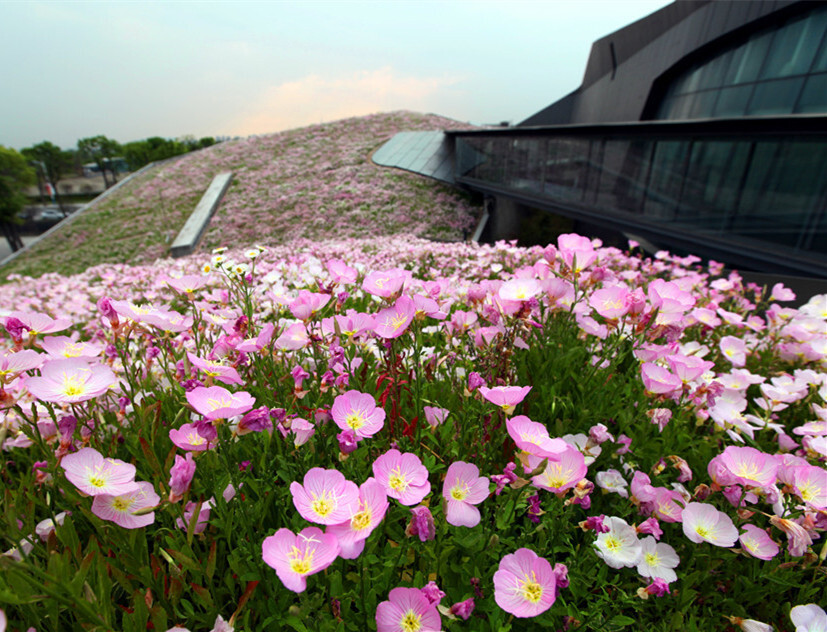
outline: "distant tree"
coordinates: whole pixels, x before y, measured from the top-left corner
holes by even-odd
[[[99,168],[104,178],[105,187],[108,188],[117,182],[117,177],[113,159],[118,156],[121,151],[121,147],[117,142],[102,135],[86,138],[78,140],[78,150],[84,160],[91,160],[95,162]],[[106,173],[107,169],[112,177],[112,184],[107,180]]]
[[[67,215],[63,202],[59,196],[57,186],[66,171],[70,170],[72,157],[69,152],[62,151],[59,147],[48,141],[44,141],[32,147],[23,149],[20,153],[29,160],[30,164],[34,163],[36,169],[51,187],[58,205],[65,216]]]
[[[15,150],[0,145],[0,229],[7,240],[12,251],[17,251],[23,247],[23,243],[16,226],[21,222],[18,215],[28,201],[24,194],[24,189],[36,181],[35,171],[29,166],[25,157]]]
[[[202,149],[216,144],[216,139],[213,137],[203,137],[198,140],[198,149]]]

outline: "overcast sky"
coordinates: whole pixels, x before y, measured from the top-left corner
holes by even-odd
[[[592,42],[668,4],[666,0],[403,1],[360,2],[307,0],[300,2],[49,2],[0,0],[0,144],[20,149],[46,139],[65,148],[74,147],[79,138],[103,134],[123,143],[153,136],[231,136],[273,132],[352,116],[403,109],[433,113],[478,124],[521,121],[579,86]]]

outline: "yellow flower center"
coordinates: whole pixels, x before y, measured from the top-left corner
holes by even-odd
[[[205,443],[205,439],[201,435],[196,432],[190,432],[187,436],[187,440],[190,445],[196,446],[201,445]]]
[[[337,506],[335,499],[328,494],[330,493],[326,491],[319,497],[312,493],[313,498],[310,509],[320,517],[324,518],[335,510]]]
[[[647,565],[652,566],[659,566],[659,556],[655,553],[648,553],[644,556]]]
[[[622,548],[622,544],[620,540],[614,536],[608,536],[604,542],[606,549],[613,553],[621,549]]]
[[[401,493],[405,492],[409,484],[406,477],[401,473],[398,467],[392,471],[389,477],[388,481],[391,488]]]
[[[354,411],[347,415],[345,420],[347,425],[353,430],[357,430],[365,424],[365,420],[361,412],[362,411]]]
[[[80,374],[68,375],[64,373],[63,376],[63,387],[62,391],[64,395],[71,397],[81,395],[85,392],[86,388],[81,376]]]
[[[93,470],[87,467],[87,479],[90,485],[97,488],[102,488],[106,486],[107,482],[107,477],[105,477],[101,470],[101,466],[98,466]]]
[[[542,597],[543,593],[543,588],[540,584],[536,582],[536,576],[532,571],[531,578],[527,574],[524,580],[520,582],[519,592],[524,599],[534,604],[538,603]]]
[[[131,506],[134,502],[133,498],[116,497],[112,502],[111,507],[115,510],[121,512],[127,512]]]
[[[303,555],[298,547],[293,546],[291,552],[288,556],[291,571],[300,575],[304,575],[310,572],[312,567],[313,551],[308,551]]]
[[[351,519],[351,528],[356,531],[364,530],[370,526],[372,517],[372,513],[369,507],[366,507],[365,509],[355,514]]]
[[[207,403],[213,411],[221,408],[230,407],[234,405],[232,399],[228,399],[225,397],[219,398],[221,399],[208,398]]]
[[[413,610],[408,610],[400,621],[400,627],[403,632],[417,632],[422,629],[421,622],[421,615],[417,615]]]
[[[468,495],[469,491],[467,484],[463,483],[459,483],[453,487],[450,492],[451,497],[455,500],[460,501],[464,500],[467,495]]]
[[[709,529],[702,525],[698,525],[695,529],[697,534],[702,538],[711,539]]]
[[[67,358],[72,358],[77,357],[81,355],[83,351],[84,345],[80,345],[75,343],[69,343],[64,346],[63,352],[63,356]]]

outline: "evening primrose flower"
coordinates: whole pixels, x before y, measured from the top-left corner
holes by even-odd
[[[199,413],[209,420],[224,419],[247,412],[252,408],[255,402],[255,397],[244,391],[232,393],[220,386],[211,387],[198,387],[186,393],[187,402]]]
[[[728,515],[717,510],[714,506],[705,503],[689,502],[682,512],[682,526],[684,534],[692,541],[696,543],[707,542],[716,546],[725,547],[732,547],[738,539],[738,532],[731,519]]]
[[[531,420],[526,415],[519,415],[509,419],[506,423],[507,432],[519,449],[541,458],[557,459],[560,455],[569,449],[569,444],[561,438],[551,438],[545,425]]]
[[[366,539],[383,520],[389,505],[384,489],[375,479],[370,477],[359,487],[359,502],[358,511],[354,512],[350,519],[342,523],[329,526],[326,531],[337,537],[341,550],[339,555],[344,559],[355,559],[360,555],[364,547]]]
[[[823,632],[827,631],[827,613],[819,606],[815,604],[806,604],[793,607],[790,612],[790,617],[793,623],[796,627],[795,632]]]
[[[200,434],[194,424],[184,424],[178,429],[169,429],[169,435],[170,439],[177,448],[188,451],[205,451],[214,448],[217,444],[209,441]]]
[[[412,321],[416,311],[413,300],[409,297],[403,295],[398,298],[392,307],[387,308],[380,311],[375,315],[375,320],[376,324],[374,330],[379,337],[387,339],[393,339],[399,337],[405,332]]]
[[[91,508],[92,513],[104,520],[110,521],[126,529],[133,529],[145,527],[153,523],[155,519],[154,511],[145,512],[147,509],[156,507],[160,502],[160,496],[155,492],[152,484],[148,482],[137,482],[138,489],[120,495],[100,494],[95,496]]]
[[[548,610],[556,600],[558,588],[567,586],[567,570],[563,564],[556,565],[554,570],[548,561],[527,548],[520,548],[515,553],[505,555],[500,562],[498,569],[494,574],[493,579],[495,590],[495,601],[499,607],[518,618],[534,617]]]
[[[359,511],[359,489],[356,484],[345,479],[344,475],[338,471],[314,467],[306,473],[302,485],[295,481],[291,483],[290,488],[294,505],[302,517],[317,524],[330,525],[340,524],[348,520]]]
[[[87,447],[66,455],[61,460],[60,465],[64,469],[66,478],[72,483],[83,493],[90,496],[94,496],[102,494],[117,495],[138,491],[138,485],[134,480],[136,470],[135,466],[114,458],[104,458],[97,450]]]
[[[296,534],[286,528],[281,528],[273,535],[266,538],[262,544],[262,560],[274,569],[285,587],[294,592],[301,593],[306,589],[306,577],[326,569],[335,560],[339,553],[339,544],[335,535],[323,533],[318,527],[309,527]]]
[[[637,570],[641,577],[662,579],[668,583],[674,582],[678,577],[673,569],[678,565],[680,560],[675,551],[669,544],[657,542],[653,536],[647,536],[640,541],[642,551],[640,559],[637,565]]]
[[[739,540],[744,551],[752,556],[762,560],[770,560],[778,554],[780,549],[779,545],[773,541],[766,531],[752,524],[746,524],[743,526],[744,532],[739,536]]]
[[[597,539],[594,545],[598,556],[602,559],[611,567],[617,569],[624,567],[633,567],[639,564],[643,551],[642,544],[638,539],[636,529],[620,517],[609,517],[604,519],[604,525],[610,529],[606,532],[598,534]]]
[[[778,463],[775,457],[750,447],[728,446],[720,456],[720,462],[734,477],[734,482],[747,486],[768,487],[775,483],[778,467]]]
[[[414,588],[396,587],[389,592],[389,599],[380,603],[377,607],[375,617],[378,632],[438,632],[442,629],[441,621],[436,604],[432,604],[420,589]]]
[[[455,526],[475,527],[481,520],[480,512],[475,506],[487,498],[489,493],[489,478],[479,476],[479,468],[473,464],[457,461],[450,465],[446,474],[442,493],[446,503],[445,517],[448,523]]]
[[[549,459],[543,472],[531,479],[533,486],[555,493],[561,493],[576,486],[586,475],[587,469],[585,458],[580,451],[568,445],[565,451],[557,455],[555,460]]]
[[[386,414],[382,408],[377,407],[373,396],[354,390],[350,390],[341,395],[337,396],[331,409],[331,416],[339,428],[343,430],[352,430],[358,440],[371,437],[383,427]]]
[[[411,453],[401,453],[395,449],[391,449],[377,458],[371,466],[375,477],[384,488],[388,496],[396,499],[402,504],[408,506],[418,505],[430,491],[431,487],[428,477],[428,471],[415,454]]]
[[[530,386],[521,387],[515,386],[499,386],[491,388],[482,386],[478,389],[484,399],[502,408],[506,415],[510,415],[514,412],[516,405],[522,402],[532,387]]]
[[[116,384],[117,380],[111,369],[100,364],[92,365],[82,358],[50,360],[43,364],[40,377],[27,377],[25,384],[31,394],[39,400],[48,402],[72,404],[89,400],[103,394]]]

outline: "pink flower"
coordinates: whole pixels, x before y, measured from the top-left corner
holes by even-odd
[[[730,517],[709,504],[691,502],[682,510],[682,526],[684,534],[692,541],[696,543],[707,542],[716,546],[725,547],[733,547],[738,538],[738,532]]]
[[[424,406],[423,408],[427,422],[431,428],[435,428],[443,423],[449,414],[449,410],[442,408],[428,406]]]
[[[76,452],[64,456],[60,464],[65,471],[66,478],[82,492],[93,497],[100,494],[119,495],[139,490],[138,485],[134,480],[136,470],[135,466],[123,462],[117,459],[105,458],[96,450],[92,448],[82,448]]]
[[[572,446],[567,446],[566,450],[556,456],[556,460],[549,460],[544,471],[531,479],[533,486],[556,493],[561,493],[576,486],[578,482],[585,477],[587,470],[585,458],[581,452]]]
[[[355,282],[358,275],[357,271],[349,266],[344,262],[337,259],[327,261],[326,267],[331,276],[332,280],[337,283],[346,284]]]
[[[104,349],[104,345],[100,343],[78,341],[66,336],[47,336],[42,339],[40,345],[43,350],[51,356],[59,358],[75,358],[79,357],[90,359],[100,355]]]
[[[487,498],[489,494],[489,478],[479,476],[478,466],[458,460],[449,466],[444,483],[442,494],[446,501],[446,521],[450,524],[456,526],[474,527],[479,523],[481,518],[479,510],[475,506]]]
[[[407,296],[400,296],[393,306],[382,310],[375,315],[376,326],[374,330],[377,335],[386,339],[393,339],[399,337],[405,332],[412,321],[415,314],[415,306],[413,300]]]
[[[223,363],[222,361],[218,361],[203,359],[188,351],[187,356],[192,365],[209,377],[212,377],[226,384],[241,384],[244,383],[236,369]]]
[[[815,509],[823,510],[827,508],[827,475],[823,468],[807,464],[793,468],[793,480],[795,493],[810,506]]]
[[[475,607],[475,603],[473,598],[466,599],[467,600],[453,604],[448,612],[453,615],[464,620],[468,620]]]
[[[389,497],[397,499],[401,504],[409,506],[415,505],[422,501],[428,494],[431,488],[427,470],[416,455],[411,453],[401,453],[394,448],[376,458],[372,466],[374,475],[378,481],[384,488]]]
[[[518,618],[534,617],[548,610],[557,598],[558,576],[553,570],[550,563],[528,548],[520,548],[515,553],[504,555],[493,577],[495,592],[495,601],[500,608]]]
[[[186,393],[187,401],[195,410],[209,420],[224,419],[245,413],[251,409],[255,402],[255,398],[245,391],[233,393],[219,386],[198,387]]]
[[[750,555],[759,559],[765,560],[770,560],[778,554],[780,547],[770,537],[766,531],[752,524],[746,524],[743,526],[744,532],[739,536],[739,540],[744,551]]]
[[[41,377],[27,377],[25,385],[33,396],[42,401],[58,403],[76,403],[88,400],[103,394],[110,388],[116,384],[117,380],[112,370],[105,366],[99,364],[90,366],[86,360],[80,358],[52,360],[48,361],[41,367]]]
[[[509,419],[506,423],[507,431],[519,449],[542,458],[546,457],[554,459],[567,450],[569,446],[562,438],[550,438],[546,426],[538,422],[534,422],[524,415],[520,415]]]
[[[297,298],[289,304],[289,308],[293,316],[298,319],[304,321],[308,320],[326,305],[330,299],[330,295],[317,293],[312,293],[306,290],[300,290]]]
[[[184,424],[178,429],[170,429],[169,434],[170,440],[179,448],[188,451],[205,451],[214,448],[216,444],[208,441],[198,433],[196,426],[193,424]]]
[[[775,484],[778,467],[778,463],[775,457],[750,447],[728,446],[720,456],[720,463],[734,478],[734,482],[748,486],[767,487]]]
[[[798,557],[803,556],[807,549],[812,543],[812,539],[809,533],[801,525],[796,522],[773,515],[770,518],[770,523],[783,531],[787,537],[787,549],[791,556]]]
[[[53,319],[47,315],[34,312],[25,312],[15,311],[10,314],[5,323],[8,327],[8,320],[17,319],[28,331],[29,338],[32,338],[38,334],[47,334],[54,333],[65,330],[73,324],[70,318],[61,318]]]
[[[302,418],[292,418],[290,429],[294,436],[294,446],[299,447],[303,445],[315,434],[316,426],[310,422]]]
[[[594,291],[589,299],[589,304],[598,314],[607,319],[617,319],[623,317],[628,311],[631,304],[631,298],[629,290],[623,286],[611,286]]]
[[[722,353],[735,367],[743,367],[746,362],[746,353],[747,351],[745,342],[740,338],[732,336],[725,336],[721,339],[719,347]]]
[[[647,391],[656,394],[665,394],[670,395],[682,389],[683,383],[679,378],[664,368],[651,362],[644,362],[641,367],[641,375],[643,383]]]
[[[490,388],[482,386],[478,390],[486,400],[502,408],[506,415],[510,415],[518,404],[521,403],[532,387],[531,386],[519,387],[509,387],[501,386]]]
[[[793,607],[790,612],[790,617],[796,628],[795,632],[824,632],[827,628],[827,614],[824,609],[815,604],[806,604]]]
[[[337,426],[343,430],[352,430],[358,440],[371,437],[383,427],[386,414],[382,408],[377,407],[373,396],[354,390],[350,390],[341,395],[337,396],[331,409],[331,415]]]
[[[193,459],[191,452],[187,452],[186,459],[176,454],[174,463],[170,471],[170,479],[169,484],[170,490],[169,501],[174,503],[181,499],[189,489],[196,470],[196,465]]]
[[[211,498],[200,504],[193,530],[193,534],[200,534],[206,529],[210,517],[211,509],[214,504],[214,499]],[[191,501],[184,506],[183,518],[176,518],[176,526],[184,531],[188,531],[189,527],[199,503]]]
[[[304,348],[309,342],[309,338],[304,324],[300,322],[288,326],[275,341],[274,346],[279,349],[286,350],[296,350]]]
[[[153,523],[155,518],[155,511],[134,515],[139,511],[155,507],[160,503],[160,496],[156,494],[151,483],[147,482],[136,482],[138,489],[118,495],[102,494],[95,495],[91,508],[92,513],[104,520],[111,521],[120,526],[127,529],[141,528]]]
[[[527,301],[541,292],[541,287],[539,283],[536,279],[528,278],[517,278],[506,281],[502,284],[498,290],[498,294],[501,299],[508,301]]]
[[[359,489],[356,484],[351,481],[346,480],[343,474],[336,470],[328,470],[316,467],[310,469],[305,475],[302,485],[295,481],[291,483],[290,488],[294,505],[302,517],[312,522],[325,525],[333,525],[342,523],[348,520],[359,511]]]
[[[442,629],[441,620],[436,605],[431,603],[420,589],[414,588],[397,587],[390,591],[388,600],[380,603],[377,607],[375,618],[377,626],[377,632],[438,632]]]
[[[266,538],[262,544],[262,560],[274,569],[285,587],[294,592],[301,593],[306,589],[306,577],[326,569],[335,560],[339,553],[339,545],[335,535],[323,533],[318,527],[309,527],[296,534],[286,528],[281,528],[273,535]]]
[[[5,381],[11,381],[12,378],[23,372],[40,367],[43,362],[44,356],[33,350],[24,350],[17,352],[11,352],[7,351],[0,353],[0,385]]]
[[[429,603],[438,605],[446,595],[438,586],[435,581],[431,581],[420,589],[423,594],[428,599]]]
[[[410,510],[412,515],[411,522],[406,530],[406,534],[410,536],[418,536],[421,542],[434,540],[435,536],[435,526],[433,518],[429,508],[423,505],[419,505]]]
[[[375,479],[370,477],[359,487],[359,500],[358,511],[354,512],[350,519],[340,524],[331,525],[326,529],[326,533],[331,533],[337,537],[341,549],[340,556],[344,559],[354,559],[360,555],[364,547],[365,540],[383,520],[389,505],[384,489]]]
[[[387,271],[375,271],[368,274],[365,278],[362,284],[362,288],[369,293],[382,298],[389,298],[401,291],[405,283],[410,276],[409,272],[402,270],[395,269]]]

